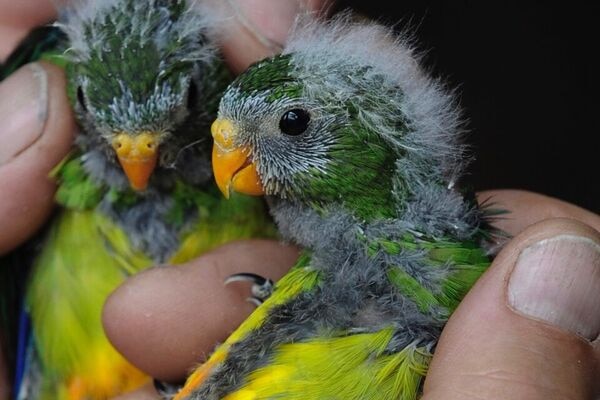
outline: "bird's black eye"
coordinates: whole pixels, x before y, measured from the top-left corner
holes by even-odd
[[[195,82],[191,81],[189,86],[188,91],[187,105],[188,109],[194,108],[196,104],[198,96],[198,90],[196,85]]]
[[[80,105],[84,111],[87,111],[87,107],[85,98],[82,87],[80,85],[77,89],[77,99]]]
[[[280,120],[279,125],[282,132],[288,135],[296,136],[302,134],[307,130],[310,120],[310,116],[308,112],[302,109],[293,109],[284,113]]]

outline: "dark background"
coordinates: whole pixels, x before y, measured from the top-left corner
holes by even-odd
[[[475,159],[465,180],[478,190],[493,188],[515,188],[531,190],[560,198],[600,213],[600,155],[598,149],[600,140],[598,75],[600,66],[597,60],[600,49],[600,7],[558,2],[552,6],[544,2],[518,2],[395,0],[340,0],[339,9],[350,6],[366,15],[388,24],[395,24],[400,29],[411,26],[420,43],[420,49],[427,52],[425,59],[426,66],[459,90],[461,103],[469,120],[470,133],[467,139],[472,146]]]

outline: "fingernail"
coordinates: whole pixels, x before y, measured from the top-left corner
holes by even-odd
[[[518,258],[508,284],[508,301],[511,307],[523,315],[546,322],[590,340],[597,338],[600,332],[600,244],[586,237],[571,235],[560,235],[536,243],[524,249]]]
[[[44,69],[39,64],[35,63],[24,66],[0,84],[0,121],[2,121],[0,128],[0,165],[9,161],[25,150],[39,139],[43,132],[48,110],[48,78]]]

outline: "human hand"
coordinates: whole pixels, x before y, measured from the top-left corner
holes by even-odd
[[[9,251],[30,237],[45,222],[53,207],[53,197],[55,186],[48,177],[49,171],[69,152],[75,127],[64,91],[65,81],[62,72],[57,68],[47,64],[37,64],[25,67],[0,84],[0,119],[3,123],[0,132],[0,187],[3,194],[0,199],[0,256]],[[0,0],[0,59],[4,59],[18,40],[22,38],[32,26],[46,22],[50,17],[50,2]],[[3,362],[4,358],[3,349],[0,348],[0,400],[9,399],[10,385],[7,369]],[[3,341],[0,334],[0,347]]]
[[[479,199],[491,198],[499,207],[512,211],[504,220],[498,221],[498,227],[515,236],[501,251],[486,274],[479,280],[450,319],[443,332],[425,383],[423,400],[502,399],[596,399],[600,394],[600,347],[598,341],[600,328],[600,216],[555,199],[521,191],[497,191],[480,194]]]
[[[48,177],[49,172],[69,151],[73,138],[75,126],[65,92],[65,78],[60,69],[48,64],[41,63],[25,66],[0,84],[0,118],[3,122],[0,131],[0,187],[4,194],[0,200],[0,255],[9,251],[32,235],[46,220],[53,207],[54,184]],[[39,1],[29,0],[17,2],[0,0],[0,7],[3,11],[0,17],[0,59],[4,59],[19,40],[25,35],[32,26],[45,23],[52,18],[53,9],[51,1]]]
[[[561,201],[532,193],[507,190],[480,193],[479,200],[490,198],[497,206],[512,211],[495,225],[515,237],[505,246],[488,271],[474,287],[451,318],[441,338],[425,384],[424,400],[481,398],[490,399],[518,398],[523,399],[594,398],[598,393],[600,348],[591,344],[600,331],[600,233],[600,216]],[[276,251],[265,257],[260,243],[243,243],[229,246],[248,246],[236,256],[225,247],[178,268],[165,268],[148,270],[130,279],[109,298],[104,311],[105,328],[114,345],[134,363],[153,376],[166,381],[180,382],[195,364],[201,362],[253,309],[242,301],[248,288],[223,287],[222,282],[227,275],[240,271],[251,272],[277,279],[282,275],[293,257]],[[154,390],[149,387],[120,399],[158,399]],[[233,257],[239,263],[233,270],[223,266],[236,264],[228,258]],[[260,268],[254,268],[250,259],[261,260]]]
[[[47,219],[53,208],[55,185],[48,177],[50,170],[64,158],[71,147],[76,128],[71,109],[65,94],[65,80],[63,72],[59,68],[47,63],[35,63],[21,68],[0,84],[0,114],[3,124],[0,134],[0,187],[5,194],[0,200],[0,255],[8,252],[32,236]],[[239,3],[239,14],[243,19],[226,25],[227,32],[223,34],[222,50],[227,62],[234,71],[241,71],[251,63],[269,55],[283,42],[296,14],[304,10],[315,11],[324,8],[326,0],[302,0],[282,2],[278,0],[246,0]],[[55,18],[55,0],[24,0],[20,1],[0,0],[0,60],[4,59],[33,26],[48,22]],[[272,252],[280,254],[282,266],[289,266],[298,253],[295,248],[282,246],[278,243],[264,241],[255,247],[263,252],[250,262],[266,265]],[[2,359],[2,349],[0,349],[0,399],[4,398],[2,393],[9,385]],[[247,244],[230,245],[226,249],[230,255],[239,255],[246,251]],[[237,260],[224,254],[223,258],[236,265]]]
[[[50,65],[37,64],[33,66],[26,66],[0,85],[0,120],[4,122],[0,132],[0,187],[3,194],[0,199],[0,255],[9,251],[32,235],[43,224],[53,208],[54,184],[48,177],[49,172],[64,156],[69,150],[75,128],[70,109],[67,105],[64,87],[65,83],[63,75],[59,69]],[[8,383],[6,371],[2,364],[2,349],[0,349],[0,400],[8,396]]]
[[[62,72],[57,68],[47,64],[37,64],[25,67],[0,84],[0,119],[3,123],[0,132],[0,214],[0,256],[9,251],[30,237],[46,220],[52,209],[55,186],[48,177],[49,171],[69,152],[75,128],[64,90],[65,82]],[[53,8],[50,1],[27,0],[16,2],[8,0],[0,0],[0,60],[4,59],[32,26],[44,23],[52,18]],[[10,385],[2,348],[0,348],[0,400],[9,399]],[[3,341],[0,334],[0,346]]]

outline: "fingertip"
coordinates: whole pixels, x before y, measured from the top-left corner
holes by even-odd
[[[327,5],[333,1],[321,0],[296,0],[275,2],[270,0],[244,0],[229,6],[227,12],[232,14],[230,18],[234,23],[227,24],[222,35],[222,52],[225,59],[232,70],[236,74],[243,71],[254,62],[273,55],[281,51],[297,16],[302,13],[310,13],[328,9]]]
[[[9,0],[0,0],[0,7],[3,11],[0,17],[0,24],[5,25],[22,27],[24,29],[51,21],[57,15],[57,6],[61,0],[23,0],[16,2]]]
[[[600,265],[593,253],[600,239],[597,231],[581,222],[569,219],[554,219],[544,221],[529,227],[509,243],[500,253],[489,270],[474,286],[449,321],[440,339],[425,385],[425,399],[466,399],[476,395],[487,399],[513,398],[544,399],[569,392],[569,398],[589,398],[597,388],[595,381],[598,375],[597,352],[590,343],[591,337],[584,337],[579,333],[596,336],[600,315],[588,311],[600,307],[600,296],[594,294],[600,292]],[[509,297],[511,282],[522,277],[514,277],[521,269],[536,269],[534,274],[525,274],[526,278],[536,277],[525,281],[526,302],[542,304],[534,309],[543,311],[516,310]],[[523,255],[539,246],[568,238],[563,247],[546,247],[546,258],[538,256],[523,260]],[[561,303],[548,312],[547,301],[555,297],[562,298]],[[567,260],[573,257],[574,251],[586,260],[578,266]],[[582,255],[588,250],[580,247],[582,242],[591,244],[592,257]],[[580,319],[561,318],[570,313],[576,313]],[[583,290],[583,297],[577,294]]]
[[[53,208],[55,184],[49,177],[50,172],[66,155],[71,147],[75,130],[75,124],[66,94],[64,72],[59,68],[46,62],[26,65],[1,84],[0,90],[14,91],[18,88],[24,88],[9,96],[2,96],[4,103],[0,108],[0,113],[4,113],[3,117],[5,130],[0,133],[5,147],[1,153],[0,172],[0,187],[11,196],[5,196],[0,203],[0,220],[3,224],[3,228],[0,232],[0,254],[9,251],[34,233],[43,223]]]
[[[245,240],[225,245],[184,265],[157,267],[145,271],[130,278],[110,296],[104,307],[103,322],[107,335],[115,347],[136,366],[157,379],[168,382],[178,382],[183,380],[192,367],[201,362],[211,353],[217,343],[221,342],[253,311],[254,306],[245,301],[249,294],[249,288],[241,285],[224,286],[223,281],[232,274],[243,272],[253,272],[277,281],[294,263],[298,254],[297,249],[268,240]]]
[[[187,320],[189,316],[186,311],[194,307],[190,312],[202,313],[204,306],[191,303],[184,292],[195,286],[200,290],[206,289],[202,282],[195,278],[187,265],[179,266],[159,266],[144,271],[130,278],[110,295],[104,306],[102,318],[105,331],[110,341],[128,360],[151,376],[164,381],[179,382],[196,360],[200,360],[203,355],[201,348],[204,344],[198,331],[195,336]]]
[[[494,226],[513,236],[521,232],[531,225],[546,219],[557,218],[568,218],[578,220],[600,231],[600,216],[585,209],[550,196],[522,190],[504,189],[502,190],[490,190],[479,192],[477,196],[480,203],[487,204],[492,208],[507,211],[507,213],[495,218],[493,222]]]
[[[50,22],[56,16],[57,10],[57,1],[51,0],[21,0],[16,2],[11,0],[0,0],[0,10],[3,10],[0,14],[0,60],[4,60],[27,34],[31,28],[40,25]]]

